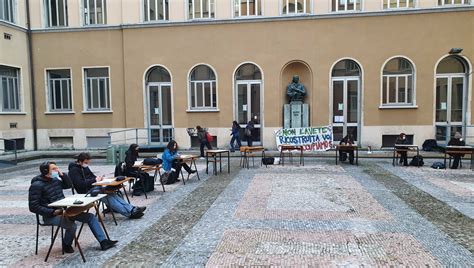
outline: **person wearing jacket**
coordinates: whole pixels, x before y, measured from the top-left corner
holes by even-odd
[[[213,148],[207,139],[207,131],[206,131],[199,125],[197,126],[196,127],[197,131],[197,135],[200,142],[200,157],[203,158],[205,157],[204,152],[204,147],[207,147],[208,150],[210,150]]]
[[[92,185],[96,182],[99,182],[103,180],[103,176],[97,176],[90,170],[89,165],[91,161],[91,156],[87,153],[80,153],[77,158],[77,162],[69,164],[69,172],[68,174],[71,179],[74,186],[77,192],[81,194],[85,194],[95,186]],[[109,209],[111,209],[115,212],[122,214],[122,215],[131,219],[136,219],[140,218],[144,215],[143,213],[146,209],[146,207],[135,207],[128,203],[121,197],[115,192],[111,193],[108,193],[106,198],[103,199]]]
[[[42,216],[45,224],[50,224],[56,226],[60,226],[66,230],[62,243],[64,252],[69,253],[73,253],[72,242],[77,228],[76,221],[87,223],[95,237],[99,242],[102,250],[106,250],[114,246],[118,241],[107,239],[96,217],[91,213],[84,212],[72,217],[61,218],[64,210],[47,206],[52,203],[65,198],[63,190],[72,187],[71,181],[67,174],[61,172],[54,162],[48,161],[41,164],[39,169],[42,174],[33,178],[30,185],[28,198],[29,210],[33,213],[38,214]]]
[[[162,156],[163,161],[162,166],[165,171],[166,176],[168,177],[166,184],[170,184],[174,183],[179,180],[178,178],[182,167],[190,174],[196,173],[196,170],[191,169],[185,162],[182,162],[177,159],[179,156],[178,149],[178,145],[176,141],[172,140],[168,144]],[[175,170],[172,173],[172,168]]]
[[[406,137],[405,133],[400,133],[399,137],[396,138],[395,144],[399,145],[400,144],[409,144],[409,142],[406,138]],[[408,166],[407,151],[400,151],[398,152],[400,155],[400,165],[402,162],[404,166]],[[405,149],[407,148],[401,147],[397,147],[401,149]]]
[[[234,152],[235,151],[234,142],[236,141],[239,148],[242,146],[241,143],[240,134],[239,132],[241,128],[237,121],[233,121],[232,127],[231,134],[230,134],[232,137],[230,142],[231,152]]]
[[[133,195],[139,196],[142,192],[149,191],[154,191],[154,183],[153,178],[149,176],[149,174],[140,170],[140,168],[134,166],[139,156],[138,152],[139,150],[139,144],[131,144],[129,148],[126,152],[125,163],[126,167],[124,172],[126,176],[140,178],[140,180],[136,181],[133,187]]]
[[[448,143],[448,146],[465,146],[465,142],[466,141],[462,140],[462,136],[460,132],[456,132],[453,138],[452,137]],[[465,155],[463,154],[454,154],[450,156],[452,156],[454,160],[452,166],[449,168],[453,169],[457,169],[459,165],[461,158]]]
[[[348,149],[346,150],[340,150],[339,160],[342,162],[344,162],[347,158],[347,154],[349,154],[349,161],[352,166],[354,163],[354,149]],[[353,145],[354,143],[354,139],[352,134],[350,133],[349,133],[340,141],[340,145]]]
[[[255,129],[254,122],[255,121],[251,120],[247,123],[247,125],[245,129],[244,135],[247,141],[248,146],[252,146],[254,135],[255,137]]]

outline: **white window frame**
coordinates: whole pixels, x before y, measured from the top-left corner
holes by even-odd
[[[7,8],[3,10],[3,14],[0,14],[0,21],[6,21],[12,23],[16,23],[17,3],[17,1],[15,0],[0,0],[0,5],[4,6],[8,7]],[[8,19],[7,17],[8,14]],[[5,4],[6,2],[6,6]]]
[[[89,7],[89,0],[81,0],[81,4],[82,8],[80,9],[81,11],[81,15],[80,17],[84,26],[105,25],[107,24],[107,14],[108,14],[107,10],[108,6],[107,4],[107,0],[94,0],[94,7],[95,13],[94,11],[95,23],[90,25],[89,20],[89,11],[88,13]],[[100,23],[97,22],[97,17],[98,19],[97,12],[97,2],[100,2],[102,5],[102,15],[103,21]]]
[[[68,25],[68,5],[67,7],[68,0],[44,0],[44,4],[43,2],[44,8],[44,22],[45,27],[53,28],[54,27],[67,27]],[[54,10],[51,9],[51,2],[54,2],[52,1],[56,2],[56,9],[55,11],[57,15],[56,16],[56,25],[53,26],[52,15]],[[63,18],[64,16],[64,21],[61,22],[59,17],[58,15],[60,12],[58,5],[59,2],[63,2],[63,8],[62,12],[64,13]]]
[[[72,72],[71,68],[66,67],[64,68],[49,68],[45,69],[45,82],[47,106],[47,113],[74,113],[73,108],[74,103],[73,98],[73,91]],[[52,89],[51,85],[54,85],[50,81],[68,81],[68,88],[67,93],[69,96],[68,100],[68,104],[69,108],[67,109],[58,109],[54,108],[55,103],[53,99],[51,99],[52,95]],[[70,78],[57,78],[51,79],[49,75],[50,71],[54,71],[57,70],[68,70]],[[62,82],[61,85],[62,88]]]
[[[208,17],[202,17],[204,16],[203,11],[203,0],[186,0],[186,2],[185,2],[188,20],[210,20],[215,19],[216,15],[215,12],[216,8],[215,7],[216,3],[214,2],[217,0],[207,0],[208,1],[208,5],[209,13]],[[195,8],[195,6],[198,1],[200,5],[200,17],[195,16],[196,12],[194,12]],[[191,8],[193,12],[191,12],[192,17],[190,17],[190,8]],[[190,7],[189,3],[191,1],[191,5]]]
[[[22,106],[21,81],[21,69],[17,67],[0,64],[2,66],[14,69],[16,73],[15,77],[9,76],[2,76],[0,73],[0,113],[22,113]],[[9,90],[13,90],[13,96],[7,96],[10,98],[9,102],[13,100],[13,104],[17,103],[17,107],[5,109],[4,104],[4,100],[5,96],[3,94],[3,84],[4,78],[7,82],[7,92],[10,93],[8,89],[12,81],[15,88]],[[9,104],[10,108],[12,106],[10,102]]]
[[[417,108],[416,101],[416,67],[414,63],[407,57],[399,55],[390,58],[386,60],[382,66],[381,70],[380,85],[380,104],[379,108]],[[388,62],[394,59],[399,59],[397,58],[401,58],[409,62],[411,66],[412,72],[411,74],[399,74],[387,75],[383,74],[385,68]],[[405,102],[398,102],[398,91],[399,79],[403,77],[405,78]],[[395,84],[396,100],[395,102],[389,102],[390,96],[390,87],[389,89],[390,82],[390,78],[395,78],[396,80]],[[411,77],[411,102],[409,102],[408,97],[408,78]],[[383,99],[384,92],[383,83],[384,78],[386,78],[386,100]]]
[[[382,9],[386,10],[403,9],[416,8],[418,4],[418,1],[416,0],[406,0],[406,6],[401,6],[401,0],[396,0],[397,2],[397,6],[395,7],[390,7],[390,1],[392,0],[382,0]],[[410,7],[409,1],[412,1],[413,3],[413,7]],[[385,2],[387,2],[387,7],[385,7]]]
[[[445,1],[445,0],[438,0],[437,3],[438,6],[451,6],[468,5],[474,5],[474,1],[472,0],[461,0],[461,3],[454,3],[455,0],[449,0],[451,3],[446,4]],[[441,1],[441,3],[439,2]]]
[[[88,66],[82,68],[83,84],[83,100],[84,102],[83,113],[103,113],[103,112],[107,113],[112,112],[112,98],[111,93],[112,89],[111,84],[111,70],[110,66]],[[87,81],[88,79],[100,81],[98,80],[105,80],[106,84],[108,88],[108,100],[107,102],[109,107],[101,108],[102,107],[97,108],[89,107],[89,98],[92,106],[92,100],[89,94],[87,86]],[[106,67],[108,70],[108,77],[96,77],[90,78],[86,77],[86,70],[91,69],[101,69]]]
[[[201,63],[193,66],[190,70],[188,74],[188,112],[218,111],[218,79],[216,71],[213,67],[207,64]],[[193,70],[197,67],[202,65],[210,68],[213,72],[216,80],[197,80],[191,81],[191,77]],[[197,84],[202,84],[203,88],[203,91],[202,95],[203,99],[203,106],[197,107]],[[210,101],[210,106],[205,106],[205,95],[204,84],[209,83],[211,84]],[[192,84],[194,84],[194,98],[195,107],[192,106],[192,93],[191,95]],[[212,106],[214,101],[214,97],[213,96],[215,92],[215,107]],[[213,82],[215,85],[215,87],[212,87]]]
[[[164,21],[169,21],[169,1],[167,0],[142,0],[143,20],[145,22]],[[150,16],[150,2],[154,2],[155,3],[155,7],[157,7],[159,2],[162,2],[163,10],[163,19],[158,19],[158,13],[155,14],[155,19],[151,19]],[[148,7],[147,10],[145,7]],[[146,6],[145,5],[146,2]]]
[[[332,10],[332,12],[358,12],[363,10],[363,0],[331,0],[331,10],[332,8],[332,2],[335,1],[339,2],[340,1],[344,1],[344,10],[339,10],[339,3],[336,4],[335,7],[336,10]],[[351,3],[349,2],[353,2],[354,9],[350,10],[348,10],[348,3]],[[360,10],[357,9],[357,2],[359,2]]]
[[[264,0],[243,0],[247,2],[247,15],[243,15],[242,16],[241,2],[242,0],[231,0],[233,12],[232,11],[232,16],[235,18],[239,18],[254,17],[263,16],[263,15],[264,5],[263,7]],[[251,1],[260,2],[260,10],[259,8],[259,4],[255,4],[255,14],[257,15],[248,15],[250,13],[250,9],[249,4]],[[236,12],[238,12],[238,15],[236,15]]]
[[[303,0],[303,12],[298,12],[297,3],[298,5],[298,0],[280,0],[281,5],[280,6],[280,14],[283,16],[302,15],[312,14],[312,11],[313,1],[311,0],[309,6],[307,6],[306,1],[307,0]],[[289,13],[289,9],[288,7],[291,2],[292,4],[292,1],[295,6],[295,12],[293,13]],[[285,14],[283,11],[283,10],[285,6],[287,7],[286,12]]]

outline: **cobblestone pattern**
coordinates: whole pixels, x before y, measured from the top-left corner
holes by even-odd
[[[428,193],[423,191],[397,176],[396,174],[408,172],[407,170],[389,172],[390,167],[386,164],[382,164],[378,166],[373,165],[364,169],[365,173],[369,174],[372,178],[381,183],[398,197],[439,228],[472,253],[474,253],[474,220],[466,216],[445,203],[437,199]],[[415,166],[409,169],[417,169]]]
[[[255,266],[271,266],[304,267],[319,266],[323,267],[350,266],[397,266],[420,267],[442,267],[428,252],[426,252],[414,238],[409,235],[390,233],[364,234],[353,234],[349,232],[306,232],[255,230],[229,230],[224,233],[222,240],[209,260],[206,267]]]
[[[380,233],[390,245],[386,247],[390,253],[390,248],[403,248],[406,242],[408,251],[400,250],[401,258],[396,266],[404,266],[411,265],[416,256],[406,254],[416,252],[422,254],[425,262],[434,265],[438,264],[451,267],[469,267],[474,261],[472,254],[449,237],[411,208],[383,185],[364,172],[365,167],[372,166],[376,162],[368,161],[367,166],[360,167],[347,165],[334,168],[339,172],[346,173],[356,181],[393,217],[393,221],[367,219],[363,220],[345,219],[326,220],[310,219],[262,219],[238,218],[234,216],[240,202],[248,192],[252,190],[253,178],[265,174],[275,175],[282,172],[281,167],[274,167],[245,170],[241,170],[232,182],[196,224],[162,266],[167,267],[200,267],[215,259],[220,260],[234,256],[217,251],[219,244],[225,240],[225,232],[231,230],[261,232],[278,233],[288,231],[291,235],[319,232],[328,242],[336,234],[345,233],[344,239],[356,239],[352,237],[373,237],[375,241]],[[285,244],[280,249],[276,244],[268,243],[252,253],[248,252],[239,255],[239,260],[258,255],[262,261],[250,262],[248,266],[264,263],[264,266],[281,266],[289,258],[298,259],[299,255]],[[285,166],[285,170],[293,174],[310,174],[316,181],[334,172],[333,162],[319,160],[313,161],[306,161],[304,169],[294,166]],[[304,244],[314,251],[327,246],[328,250],[345,248],[343,245],[311,244]],[[359,258],[354,258],[339,266],[359,266]],[[258,235],[245,237],[245,241],[259,241]],[[342,251],[338,259],[349,258],[353,255],[343,255],[349,251]],[[396,259],[388,257],[380,261],[392,264]],[[328,163],[330,172],[326,172],[320,166]],[[306,263],[311,263],[307,256],[303,256],[306,264],[298,266],[309,267]],[[288,191],[294,191],[291,183],[286,183]],[[267,255],[265,250],[274,250],[272,255]],[[374,247],[381,247],[381,243],[373,242]],[[228,265],[236,268],[239,261]],[[326,267],[321,262],[313,266]],[[294,241],[293,237],[284,241]],[[404,240],[402,244],[396,243]]]
[[[254,178],[235,215],[238,218],[265,219],[300,219],[304,220],[313,219],[325,220],[360,219],[383,220],[391,220],[391,216],[363,189],[359,183],[340,169],[334,174],[335,169],[331,166],[315,165],[313,169],[324,174],[316,179],[313,174],[304,171],[292,172],[284,171],[279,168],[269,174],[257,174]],[[310,169],[307,166],[304,170]]]

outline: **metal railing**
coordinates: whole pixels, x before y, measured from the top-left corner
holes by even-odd
[[[12,163],[12,164],[17,165],[18,162],[17,141],[13,139],[10,139],[0,138],[4,143],[4,147],[0,150],[3,150],[5,154],[6,153],[12,151],[14,154],[14,160]],[[12,142],[13,144],[13,150],[9,150],[7,151],[5,147],[5,142]],[[2,162],[10,163],[12,161],[4,160],[0,160]]]
[[[133,128],[131,129],[127,129],[108,132],[107,134],[109,138],[109,146],[115,144],[126,144],[130,142],[128,141],[134,141],[134,143],[139,144],[142,140],[146,141],[144,143],[148,144],[149,143],[148,132],[149,128]],[[147,134],[144,138],[139,136],[139,131],[141,130],[145,130]],[[120,137],[114,140],[112,138],[113,134],[118,134],[120,133],[122,135],[115,135]],[[129,137],[129,136],[131,131],[131,137]]]

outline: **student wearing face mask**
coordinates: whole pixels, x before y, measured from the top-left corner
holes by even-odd
[[[62,223],[62,228],[66,229],[62,244],[65,253],[74,253],[72,245],[74,235],[77,228],[76,221],[87,223],[95,237],[100,242],[101,250],[106,250],[114,246],[118,242],[113,240],[108,240],[97,219],[94,214],[84,212],[72,217],[67,217],[61,220],[64,210],[50,207],[48,205],[59,200],[64,199],[63,189],[71,188],[71,182],[69,177],[60,171],[54,162],[48,161],[40,164],[40,170],[41,174],[33,178],[29,190],[28,202],[30,211],[42,216],[45,223],[58,226]]]
[[[84,194],[94,187],[93,185],[95,182],[99,182],[103,180],[103,176],[97,176],[90,170],[89,165],[91,161],[91,156],[87,153],[80,153],[77,158],[77,162],[69,164],[69,175],[76,190],[79,194]],[[144,214],[146,207],[137,207],[132,205],[127,202],[121,197],[115,193],[108,193],[106,198],[103,199],[109,209],[111,209],[115,212],[119,213],[122,215],[131,219],[136,219],[141,218]]]
[[[405,133],[400,133],[399,138],[398,136],[394,144],[401,145],[406,144],[410,144],[410,143],[406,137]],[[404,166],[408,166],[407,151],[401,151],[397,152],[400,154],[400,164],[402,164],[402,162]],[[406,149],[409,147],[398,147],[398,148],[402,149]]]

